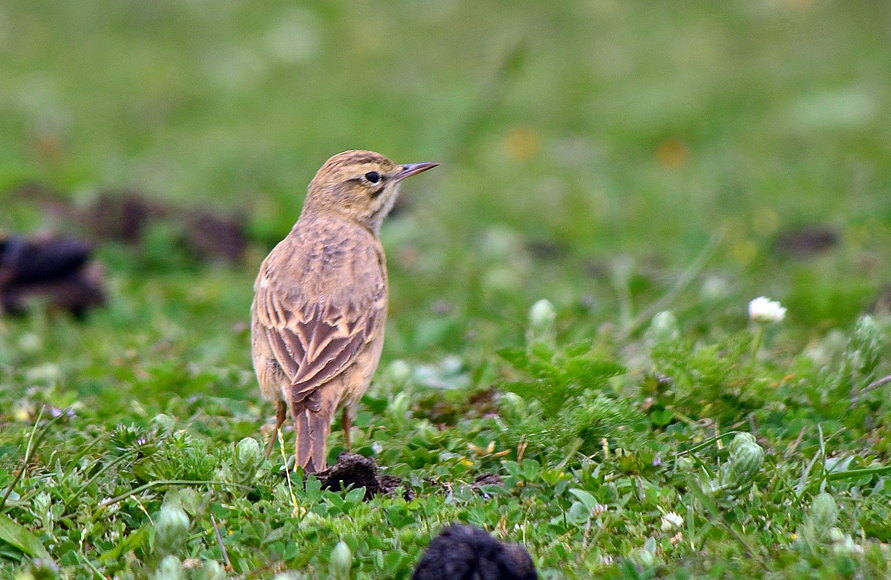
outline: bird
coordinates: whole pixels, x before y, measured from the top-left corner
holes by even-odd
[[[500,542],[482,529],[464,525],[451,525],[432,540],[413,573],[411,580],[536,580],[538,575],[531,557],[525,549],[518,544]]]
[[[439,165],[433,162],[397,164],[379,153],[352,149],[333,156],[324,163],[309,184],[300,216],[287,236],[277,244],[261,264],[255,283],[251,312],[252,359],[262,396],[276,405],[276,426],[265,452],[267,459],[289,412],[296,436],[296,465],[309,474],[326,469],[326,440],[334,414],[341,409],[345,445],[350,450],[350,431],[357,404],[369,386],[381,357],[388,300],[388,283],[384,250],[379,239],[382,222],[396,201],[399,185],[404,179]]]

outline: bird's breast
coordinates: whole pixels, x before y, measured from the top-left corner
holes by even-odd
[[[313,222],[304,228],[296,227],[282,243],[274,250],[275,260],[284,262],[284,268],[292,274],[284,278],[289,282],[288,286],[276,289],[297,301],[305,304],[336,303],[364,303],[386,292],[386,274],[383,259],[383,252],[377,239],[366,229],[356,225],[338,223],[332,219],[333,223]]]

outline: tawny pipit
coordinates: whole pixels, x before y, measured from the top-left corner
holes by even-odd
[[[276,403],[276,428],[266,450],[268,457],[289,408],[296,435],[296,464],[310,473],[326,468],[326,439],[335,410],[343,408],[342,419],[346,448],[357,403],[369,386],[381,356],[388,297],[388,287],[384,251],[378,239],[381,224],[395,202],[398,186],[403,179],[438,165],[434,163],[397,164],[376,152],[348,151],[333,156],[320,168],[310,184],[301,214],[288,236],[273,249],[259,269],[251,311],[253,363],[263,397]]]

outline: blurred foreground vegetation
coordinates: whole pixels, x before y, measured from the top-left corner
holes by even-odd
[[[891,388],[886,384],[891,271],[891,7],[883,2],[772,0],[671,4],[640,1],[324,3],[7,1],[0,6],[0,224],[7,234],[52,230],[90,237],[92,232],[28,192],[48,192],[78,212],[99,199],[136,193],[159,204],[231,215],[246,231],[247,248],[236,262],[190,253],[179,221],[155,222],[132,243],[98,243],[110,301],[81,322],[37,307],[27,317],[0,318],[0,491],[16,484],[0,507],[0,576],[217,578],[228,557],[233,577],[334,577],[329,555],[340,540],[348,544],[353,578],[407,578],[428,540],[448,521],[465,521],[527,546],[544,578],[623,577],[888,577],[889,572]],[[411,494],[363,502],[358,492],[332,492],[279,475],[287,452],[259,462],[250,443],[273,412],[259,397],[250,364],[247,313],[258,262],[296,219],[306,183],[329,155],[352,147],[377,150],[400,162],[437,160],[442,166],[404,187],[402,202],[383,230],[391,281],[390,315],[381,370],[357,417],[354,441]],[[745,305],[764,294],[788,307],[786,321],[766,326],[759,349]],[[329,442],[332,462],[343,443],[337,430]]]

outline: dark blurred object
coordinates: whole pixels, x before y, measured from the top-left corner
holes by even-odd
[[[776,251],[781,254],[798,258],[807,258],[824,252],[838,245],[838,235],[836,231],[827,226],[818,225],[789,230],[779,235],[774,245]]]
[[[565,257],[569,253],[569,249],[567,245],[562,243],[542,238],[527,240],[526,245],[527,251],[534,257],[541,260],[548,261],[558,260]]]
[[[90,308],[104,304],[105,298],[102,289],[101,269],[95,264],[89,262],[91,251],[90,246],[80,240],[54,237],[26,239],[19,236],[0,236],[0,306],[5,313],[22,314],[29,300],[34,297],[42,299],[55,306],[81,316]]]
[[[445,530],[431,542],[412,576],[412,580],[534,580],[538,577],[531,557],[523,547],[517,544],[502,543],[481,529],[462,525],[453,525]]]
[[[374,460],[358,454],[344,452],[339,454],[337,463],[316,474],[323,489],[329,489],[333,491],[339,491],[349,487],[356,488],[365,487],[364,501],[369,501],[377,494],[390,495],[395,494],[403,484],[402,478],[387,475],[379,476],[378,468]],[[414,498],[414,493],[408,489],[403,489],[402,497],[408,501]]]
[[[381,489],[378,477],[378,468],[373,459],[357,454],[343,452],[339,455],[337,463],[318,473],[322,488],[339,491],[350,486],[354,488],[365,488],[364,500],[369,502]]]
[[[147,199],[139,193],[130,190],[117,193],[102,192],[91,204],[83,208],[75,208],[65,205],[53,207],[63,217],[73,218],[87,229],[100,240],[113,240],[131,243],[139,243],[147,227],[150,222],[167,218],[168,210],[159,204]]]
[[[39,184],[26,184],[15,190],[11,197],[32,203],[39,203],[47,214],[63,221],[76,223],[93,239],[99,242],[111,240],[140,245],[151,228],[163,224],[172,225],[187,253],[198,260],[210,260],[219,259],[229,262],[237,262],[241,260],[247,244],[243,217],[236,215],[224,215],[204,210],[183,208],[153,200],[137,190],[105,190],[88,205],[81,207],[73,206],[59,194]]]

